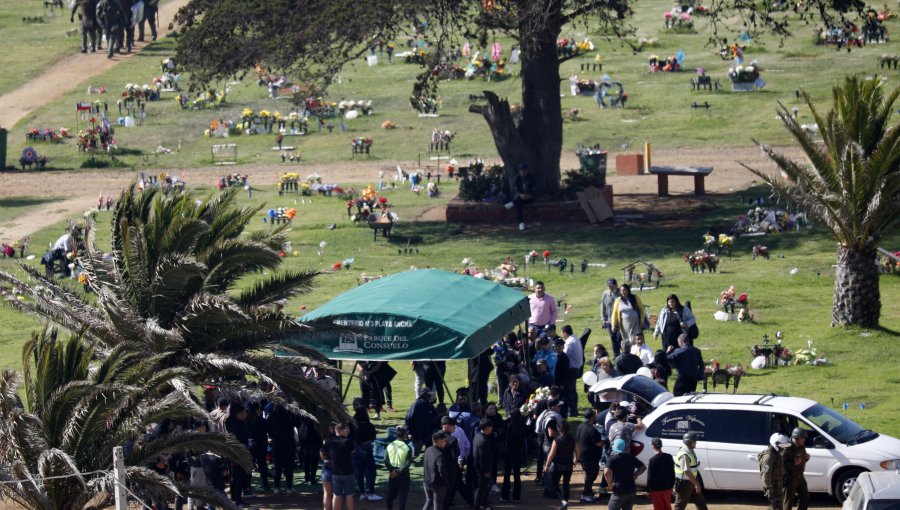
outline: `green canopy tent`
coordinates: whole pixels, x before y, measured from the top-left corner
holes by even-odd
[[[281,340],[285,346],[300,345],[313,348],[332,360],[363,360],[386,361],[411,360],[461,360],[475,357],[527,319],[531,313],[527,297],[520,292],[490,281],[439,270],[415,270],[396,274],[364,284],[337,297],[299,319],[320,331],[298,337]]]

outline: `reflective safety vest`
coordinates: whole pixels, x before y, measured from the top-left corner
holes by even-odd
[[[682,461],[685,457],[687,458],[688,468],[695,478],[697,477],[699,471],[697,467],[699,464],[695,453],[689,450],[686,446],[682,446],[676,454],[674,459],[675,463],[675,467],[674,468],[676,477],[680,480],[686,479],[685,472],[682,468]]]
[[[408,444],[401,440],[395,440],[388,445],[386,449],[387,455],[391,465],[401,472],[407,470],[411,464],[411,449]]]

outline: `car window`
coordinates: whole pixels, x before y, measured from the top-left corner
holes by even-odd
[[[873,500],[869,502],[866,510],[900,510],[900,500]]]
[[[709,411],[709,423],[707,427],[705,441],[736,444],[759,445],[765,445],[769,436],[769,417],[767,412],[748,410],[714,409]]]
[[[815,404],[801,413],[804,417],[841,443],[846,444],[856,444],[866,442],[878,437],[878,434],[863,428],[859,425],[843,415],[831,409],[820,404]]]
[[[706,441],[705,437],[709,420],[709,411],[704,409],[681,409],[667,412],[654,421],[647,430],[647,436],[681,440],[684,434],[688,432],[697,432],[700,436],[699,440]]]

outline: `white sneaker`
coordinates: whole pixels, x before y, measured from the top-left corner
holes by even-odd
[[[360,501],[364,501],[369,499],[369,495],[366,493],[361,493],[360,496]]]
[[[582,503],[594,503],[598,501],[593,497],[591,496],[581,496],[580,501]]]
[[[384,498],[374,493],[371,493],[370,495],[369,493],[367,499],[370,501],[379,501],[384,499]]]
[[[514,202],[509,202],[504,205],[504,207],[507,209],[512,209],[514,206],[515,205]]]
[[[497,484],[495,484],[491,487],[490,492],[493,493],[499,493],[500,491],[500,489]]]
[[[524,231],[526,227],[524,222],[520,223],[519,224],[519,229],[520,231]]]

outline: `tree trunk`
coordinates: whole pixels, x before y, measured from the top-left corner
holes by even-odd
[[[857,252],[851,250],[843,246],[838,246],[837,256],[832,325],[855,325],[863,327],[877,327],[879,322],[881,305],[880,299],[878,267],[876,263],[876,250],[874,246],[867,246],[864,250]]]
[[[508,182],[512,188],[517,166],[526,163],[535,179],[538,194],[557,195],[560,187],[560,158],[562,146],[562,117],[560,95],[559,61],[556,42],[561,32],[561,0],[520,0],[517,5],[519,24],[518,30],[521,50],[522,110],[520,119],[512,114],[508,103],[489,91],[484,91],[489,104],[485,107],[471,106],[470,111],[482,114],[490,127],[499,155],[503,161]]]

